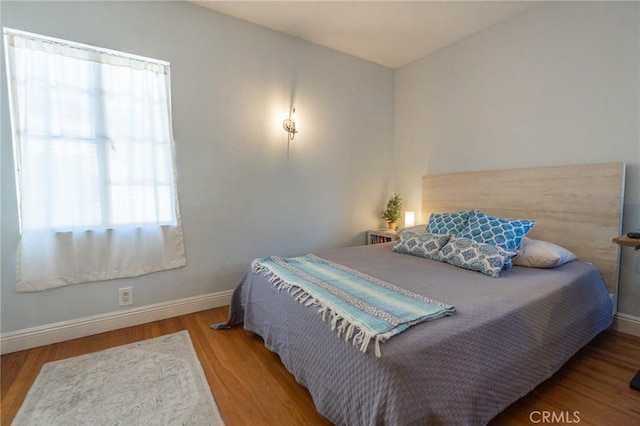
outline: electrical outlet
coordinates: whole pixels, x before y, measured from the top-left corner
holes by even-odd
[[[127,287],[125,288],[120,288],[118,289],[119,293],[118,305],[120,306],[124,306],[133,304],[133,287]]]

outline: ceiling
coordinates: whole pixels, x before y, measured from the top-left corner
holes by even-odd
[[[538,1],[406,1],[400,0],[378,1],[310,1],[306,0],[292,1],[234,1],[190,0],[194,3],[243,20],[297,37],[336,50],[392,68],[399,68],[478,31],[536,5]]]

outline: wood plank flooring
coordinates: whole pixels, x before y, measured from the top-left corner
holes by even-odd
[[[225,321],[229,310],[224,307],[214,309],[5,355],[1,357],[0,395],[1,425],[10,425],[41,367],[45,363],[183,330],[188,330],[222,416],[227,425],[330,425],[328,421],[317,413],[307,390],[296,382],[280,362],[278,356],[266,349],[261,338],[238,327],[229,330],[215,331],[209,329],[209,324]],[[557,421],[561,416],[565,423],[578,423],[582,425],[640,425],[640,392],[629,389],[629,381],[640,368],[640,338],[612,331],[603,333],[577,354],[557,373],[526,396],[509,407],[491,422],[491,426],[543,424],[544,412],[554,413]]]

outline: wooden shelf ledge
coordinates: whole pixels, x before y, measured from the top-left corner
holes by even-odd
[[[624,235],[617,237],[612,240],[613,243],[618,244],[622,246],[634,247],[636,250],[640,250],[640,239],[633,239],[625,235]]]

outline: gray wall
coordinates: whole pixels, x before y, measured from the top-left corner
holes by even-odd
[[[230,289],[235,286],[252,257],[306,252],[327,247],[364,244],[366,229],[380,225],[379,210],[391,192],[393,131],[393,70],[258,27],[185,2],[1,2],[1,24],[5,26],[169,61],[171,65],[174,131],[179,179],[178,183],[188,264],[185,268],[134,278],[76,285],[37,293],[15,293],[15,252],[18,236],[5,72],[1,72],[2,99],[1,194],[2,207],[1,308],[2,333],[117,310],[117,287],[133,286],[135,307]],[[296,109],[300,132],[290,145],[281,124],[293,102]]]
[[[623,228],[625,232],[640,228],[640,5],[636,2],[552,2],[541,5],[487,29],[396,71],[395,88],[395,189],[404,194],[408,204],[420,206],[420,175],[434,173],[621,161],[628,164]],[[619,312],[640,316],[640,256],[631,249],[622,249]]]

